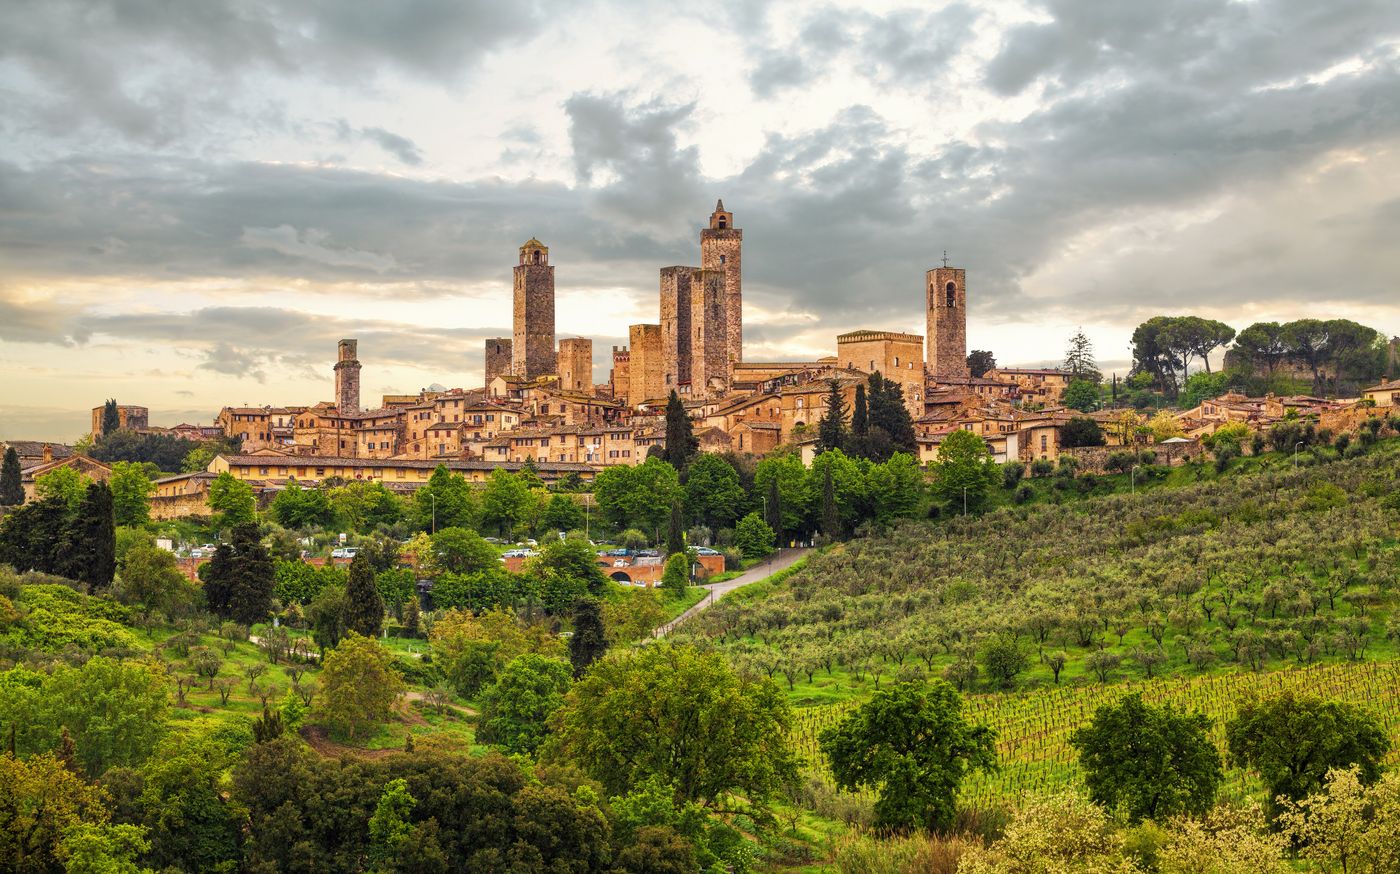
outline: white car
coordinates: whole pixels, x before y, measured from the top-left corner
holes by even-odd
[[[348,558],[353,559],[358,553],[358,548],[352,547],[344,547],[334,549],[331,554],[331,558]]]

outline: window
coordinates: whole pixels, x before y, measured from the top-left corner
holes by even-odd
[[[894,365],[896,368],[900,365],[900,361],[898,356],[895,356],[894,361]]]
[[[321,478],[325,476],[325,468],[319,467],[315,469],[315,474],[317,478]]]
[[[718,220],[718,229],[725,229],[727,226],[727,219],[722,216]]]
[[[956,286],[954,282],[949,282],[946,286],[946,305],[948,308],[952,308],[956,306]]]
[[[720,255],[720,264],[723,265],[726,263],[726,256],[724,255]]]
[[[269,472],[269,468],[265,467],[260,467],[259,470],[261,476],[267,476]]]
[[[541,253],[537,249],[533,254],[533,263],[537,264],[541,263]]]
[[[805,404],[805,399],[800,397],[796,399],[796,408],[800,410],[804,408]]]

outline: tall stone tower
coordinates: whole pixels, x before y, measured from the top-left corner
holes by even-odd
[[[964,269],[947,267],[945,258],[945,266],[926,271],[927,336],[927,366],[929,376],[935,381],[951,378],[966,378],[970,376],[966,358],[966,294]]]
[[[512,370],[515,375],[530,379],[555,372],[555,299],[554,268],[549,265],[548,248],[533,237],[519,248],[519,264],[514,269]]]
[[[336,401],[337,411],[342,414],[354,414],[360,412],[360,375],[361,365],[357,358],[357,339],[341,339],[338,344],[338,359],[334,367],[336,388]]]
[[[666,397],[669,393],[663,390],[662,338],[660,326],[649,324],[629,325],[629,351],[627,403],[634,407],[644,402]]]
[[[734,362],[742,361],[742,289],[741,266],[742,231],[735,227],[732,213],[725,211],[723,203],[719,200],[710,218],[709,227],[701,231],[702,269],[723,271],[725,288],[725,310],[727,329],[726,347],[728,360]]]
[[[511,338],[491,338],[485,340],[484,373],[485,383],[490,383],[496,376],[512,373],[512,350],[513,342]]]
[[[728,320],[726,273],[721,270],[702,269],[692,273],[691,290],[691,358],[690,371],[691,393],[696,396],[715,396],[724,394],[729,388],[733,360],[730,356],[730,343],[733,337]]]
[[[593,390],[592,374],[593,370],[592,340],[585,338],[567,338],[559,341],[558,356],[558,367],[559,387],[564,390],[592,394]]]
[[[671,391],[686,392],[690,391],[692,346],[691,300],[692,278],[695,268],[682,266],[673,266],[660,269],[660,310],[662,337],[663,386],[667,394]]]

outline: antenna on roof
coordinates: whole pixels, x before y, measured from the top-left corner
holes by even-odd
[[[943,267],[947,269],[949,260],[948,255],[945,248],[943,255]]]

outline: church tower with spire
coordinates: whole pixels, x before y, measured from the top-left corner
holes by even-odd
[[[701,269],[709,271],[722,271],[724,279],[724,320],[726,333],[725,354],[731,364],[742,360],[742,290],[741,265],[742,231],[734,226],[733,214],[725,210],[722,200],[718,200],[710,219],[709,226],[701,231]]]

